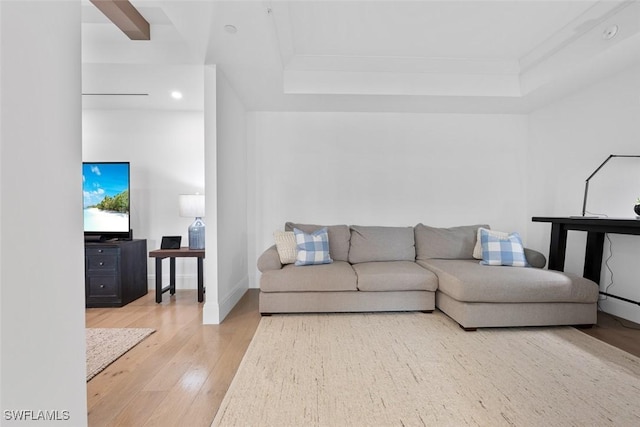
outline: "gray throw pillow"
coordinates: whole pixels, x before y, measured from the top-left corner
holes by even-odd
[[[477,237],[477,229],[481,227],[489,229],[489,226],[484,224],[453,227],[451,228],[436,228],[427,226],[419,223],[415,228],[416,256],[417,260],[438,259],[472,259]]]

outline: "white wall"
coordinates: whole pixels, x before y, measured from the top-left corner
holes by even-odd
[[[585,179],[611,154],[629,154],[640,155],[640,66],[636,66],[535,112],[530,115],[530,129],[528,155],[530,172],[528,216],[556,216],[577,215],[581,213]],[[640,196],[640,159],[613,159],[591,180],[587,210],[591,212],[616,217],[634,217],[633,206],[636,198]],[[640,302],[640,287],[638,283],[640,268],[637,258],[640,253],[640,237],[610,235],[613,245],[613,256],[608,263],[615,275],[609,293]],[[586,232],[569,232],[565,270],[582,275]],[[636,305],[610,298],[599,303],[603,310],[640,323],[640,308]],[[548,252],[550,224],[530,223],[528,235],[532,246]],[[601,283],[602,290],[611,282],[611,275],[603,265]],[[609,254],[608,245],[605,241],[605,259]]]
[[[224,319],[248,288],[248,235],[247,231],[248,221],[247,201],[248,197],[248,166],[246,133],[247,121],[244,106],[222,71],[217,69],[216,121],[217,141],[217,176],[218,266],[218,298],[220,310],[220,320]]]
[[[207,216],[206,237],[206,257],[204,261],[204,274],[206,291],[203,309],[203,324],[219,324],[223,318],[220,313],[218,285],[218,234],[217,165],[217,71],[216,65],[206,65],[203,70],[204,92],[204,114],[205,148],[205,182],[206,186],[205,195],[205,200]]]
[[[2,146],[4,138],[3,139],[2,119],[3,103],[0,101],[0,166],[2,163]],[[3,86],[2,73],[2,55],[0,51],[0,100],[2,99]],[[0,385],[2,384],[2,365],[2,345],[1,332],[0,334]],[[3,206],[2,199],[0,196],[0,242],[2,238],[2,216]],[[2,245],[0,245],[0,271],[2,271],[3,264],[2,249]],[[2,394],[2,387],[0,386],[0,410],[4,409]],[[2,294],[2,276],[0,273],[0,301],[3,301]],[[2,39],[3,33],[0,29],[0,47],[2,44]],[[0,189],[3,188],[2,183],[2,175],[0,172]],[[2,21],[2,7],[0,7],[0,24]],[[0,331],[2,331],[2,317],[0,314]]]
[[[307,223],[412,226],[420,222],[430,225],[444,227],[488,222],[495,229],[521,231],[526,242],[526,200],[525,196],[527,117],[518,115],[408,114],[374,113],[297,113],[259,112],[252,115],[249,124],[250,164],[255,165],[255,183],[252,187],[252,210],[251,227],[255,227],[255,248],[251,248],[250,265],[255,266],[256,257],[273,242],[272,231],[282,229],[286,220]],[[257,286],[257,273],[252,278],[252,286]]]
[[[50,1],[46,2],[0,2],[0,38],[3,46],[0,52],[1,125],[0,192],[2,199],[0,217],[0,269],[2,342],[1,425],[57,425],[86,426],[86,357],[85,352],[83,242],[81,202],[81,130],[80,1]],[[5,410],[33,410],[27,421],[12,421]],[[33,421],[39,415],[37,411],[52,411],[48,415],[61,421]]]
[[[184,218],[179,216],[178,198],[179,194],[199,193],[204,194],[204,118],[202,112],[150,110],[84,110],[83,111],[83,161],[129,161],[131,165],[131,225],[135,238],[147,239],[148,250],[158,249],[163,235],[182,235],[182,246],[188,246],[188,228],[195,218]],[[195,259],[177,259],[176,260],[176,287],[181,288],[197,289],[197,269]],[[149,289],[155,288],[155,260],[148,259]],[[164,284],[168,283],[168,264],[163,270]]]

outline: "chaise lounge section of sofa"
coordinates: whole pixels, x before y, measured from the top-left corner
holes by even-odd
[[[447,228],[434,228],[419,224],[415,227],[417,263],[438,276],[438,289],[436,295],[436,306],[466,329],[483,327],[570,325],[593,325],[597,320],[598,285],[591,281],[572,274],[543,269],[547,261],[541,253],[525,248],[525,255],[531,267],[486,266],[473,256],[479,227],[488,228],[487,224]]]

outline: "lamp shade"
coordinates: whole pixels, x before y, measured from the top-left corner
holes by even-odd
[[[179,195],[179,204],[180,216],[185,217],[205,217],[205,199],[204,195],[196,194],[189,194],[187,195]]]

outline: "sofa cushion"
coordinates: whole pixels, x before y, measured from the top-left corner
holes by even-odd
[[[434,272],[438,278],[438,290],[459,301],[470,302],[508,303],[529,302],[562,302],[593,303],[598,300],[598,285],[591,281],[573,274],[534,268],[514,268],[498,266],[484,266],[479,264],[477,260],[433,260],[417,260],[418,264]]]
[[[357,291],[357,280],[355,272],[349,263],[342,261],[336,261],[330,264],[313,265],[302,267],[298,267],[291,264],[283,266],[281,270],[269,270],[262,273],[260,280],[260,288],[262,292],[295,292],[318,291]]]
[[[473,253],[477,238],[477,229],[480,227],[489,228],[489,225],[473,225],[448,228],[436,228],[427,226],[422,224],[417,224],[414,229],[415,233],[416,257],[419,260],[434,259],[473,259]]]
[[[414,233],[412,227],[393,227],[371,226],[351,226],[351,243],[349,253],[349,262],[353,264],[365,262],[398,261],[415,261],[415,250]]]
[[[306,233],[294,227],[294,231],[297,247],[297,252],[295,264],[297,266],[301,266],[332,263],[334,261],[330,258],[329,251],[329,246],[328,235],[326,227],[324,227],[311,233]]]
[[[485,265],[525,267],[529,267],[524,251],[521,238],[518,233],[510,233],[505,237],[493,235],[487,229],[481,228],[481,242],[483,258],[480,264]]]
[[[332,225],[327,227],[329,239],[329,250],[331,258],[335,261],[348,261],[349,247],[349,243],[351,235],[348,225]],[[285,223],[285,231],[293,231],[294,227],[306,233],[312,233],[326,226],[321,225],[307,224],[300,224],[289,222]]]
[[[357,276],[357,286],[360,291],[410,291],[415,290],[436,291],[438,284],[437,277],[430,271],[421,267],[412,261],[389,261],[387,262],[370,262],[354,264],[353,267]]]

